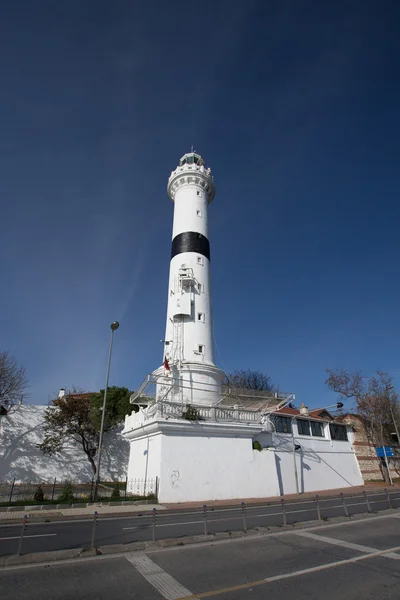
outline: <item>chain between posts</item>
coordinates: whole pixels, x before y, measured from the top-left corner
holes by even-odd
[[[204,523],[204,534],[206,535],[208,534],[208,530],[207,526],[208,522],[207,517],[207,505],[205,504],[203,505]]]
[[[28,516],[26,515],[24,515],[23,521],[21,529],[21,533],[19,541],[18,550],[18,555],[21,555],[22,553],[22,549],[24,534],[27,529],[28,523]]]
[[[241,502],[241,506],[243,521],[243,528],[244,532],[247,532],[247,523],[246,518],[245,503],[243,502]]]
[[[157,513],[156,508],[153,508],[152,513],[152,541],[155,541],[156,537],[156,525]]]
[[[280,499],[282,511],[283,521],[283,525],[286,526],[287,524],[287,519],[285,509],[284,502],[284,498]]]
[[[92,529],[91,544],[91,548],[94,548],[95,546],[95,538],[97,523],[98,517],[98,513],[99,512],[95,511],[93,516],[94,516],[93,526]]]

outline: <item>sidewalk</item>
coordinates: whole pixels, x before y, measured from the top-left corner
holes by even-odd
[[[128,506],[103,506],[100,504],[86,507],[56,508],[52,509],[45,505],[43,509],[39,507],[28,507],[25,511],[21,506],[21,511],[17,510],[8,512],[6,508],[0,507],[0,523],[15,521],[21,521],[26,514],[31,521],[42,521],[47,518],[62,517],[73,517],[71,518],[92,516],[96,510],[99,516],[126,515],[136,513],[151,512],[155,507],[157,511],[166,509],[165,507],[157,504],[130,505]]]
[[[264,504],[280,502],[281,498],[284,498],[285,502],[294,501],[300,501],[308,499],[314,499],[317,494],[320,498],[339,496],[342,492],[344,496],[349,496],[362,494],[365,490],[366,494],[382,492],[385,488],[389,491],[396,490],[400,490],[400,483],[396,483],[392,486],[384,482],[368,482],[362,486],[358,486],[301,493],[303,494],[290,494],[283,496],[277,496],[261,498],[249,498],[245,499],[246,505],[253,504]],[[202,507],[205,502],[208,508],[219,507],[225,507],[241,504],[242,499],[236,499],[232,500],[220,500],[197,502],[175,503],[170,503],[163,505],[170,510],[182,510]]]

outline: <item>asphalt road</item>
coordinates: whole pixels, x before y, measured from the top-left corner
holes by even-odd
[[[223,600],[242,600],[248,596],[253,600],[321,600],[337,600],[397,600],[400,596],[400,515],[396,512],[338,524],[328,524],[296,530],[286,530],[256,537],[226,540],[198,545],[155,550],[144,553],[138,552],[115,556],[104,556],[53,563],[49,565],[8,567],[0,570],[1,600],[71,600],[107,600],[124,597],[143,600],[191,600],[214,597]]]
[[[85,519],[28,524],[24,535],[22,554],[55,550],[90,547],[94,519]],[[207,511],[207,533],[248,529],[258,526],[281,525],[283,521],[282,508],[279,502],[260,505],[247,505],[244,513],[240,506],[221,508]],[[95,545],[99,546],[151,540],[153,535],[153,519],[150,513],[139,514],[132,516],[99,518],[96,526]],[[184,511],[161,511],[156,514],[155,539],[175,538],[205,533],[205,522],[203,510],[188,510]],[[309,521],[317,519],[317,508],[314,499],[284,503],[287,522]],[[17,554],[21,530],[21,524],[9,525],[2,524],[0,528],[0,555]],[[321,518],[345,515],[341,499],[337,497],[320,499]],[[346,505],[350,515],[368,512],[364,495],[346,496]],[[373,512],[388,508],[387,496],[383,493],[368,494],[370,507]],[[392,506],[400,509],[400,491],[391,493]]]

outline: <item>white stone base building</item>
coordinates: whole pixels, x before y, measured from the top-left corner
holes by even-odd
[[[307,418],[294,408],[278,408],[277,399],[271,400],[256,410],[242,407],[212,406],[200,405],[193,407],[200,419],[191,421],[182,417],[186,410],[185,405],[169,402],[155,402],[126,417],[123,435],[130,443],[130,454],[128,480],[159,477],[159,502],[170,503],[271,497],[296,493],[294,457],[296,464],[299,493],[364,485],[352,443],[353,435],[350,427],[335,423],[329,412],[311,412]],[[253,442],[259,442],[261,450],[253,449]]]

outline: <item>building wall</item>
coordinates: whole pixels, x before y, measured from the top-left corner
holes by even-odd
[[[296,460],[299,488],[300,493],[334,489],[363,485],[363,481],[358,463],[352,445],[352,438],[350,433],[348,441],[335,441],[330,439],[328,422],[324,425],[325,438],[299,435],[295,421],[293,427],[295,443],[301,447],[296,453]],[[287,434],[261,433],[256,437],[262,446],[271,446],[270,451],[274,452],[280,495],[297,493],[294,474],[294,466],[292,436]]]
[[[352,428],[353,436],[353,446],[359,465],[362,476],[364,481],[373,480],[384,480],[383,472],[380,467],[381,461],[376,455],[375,445],[370,442],[366,433],[363,421],[355,415],[348,414],[343,417],[342,421]]]
[[[12,481],[15,476],[17,482],[52,482],[56,477],[59,481],[66,480],[72,480],[76,482],[89,482],[93,476],[91,466],[82,450],[78,446],[71,443],[66,446],[62,453],[52,456],[46,456],[37,447],[44,439],[43,419],[46,406],[22,405],[11,409],[7,416],[1,417],[0,438],[0,481]],[[129,444],[124,440],[119,431],[112,431],[105,434],[101,469],[102,479],[107,480],[121,481],[125,479],[128,463]]]
[[[143,478],[146,472],[148,477],[159,477],[159,501],[165,503],[237,499],[263,498],[296,493],[294,473],[291,435],[271,434],[254,430],[254,426],[245,427],[235,430],[233,425],[194,423],[170,420],[146,424],[138,437],[134,431],[130,442],[131,447],[129,479]],[[301,452],[296,454],[300,492],[306,492],[363,485],[363,481],[352,447],[351,441],[343,442],[299,436],[296,431],[296,441],[301,447]],[[252,445],[255,438],[265,447],[262,451],[253,450]],[[148,437],[145,433],[146,427],[153,432]]]
[[[198,501],[233,499],[260,498],[279,495],[279,490],[273,453],[252,451],[252,438],[210,437],[185,437],[163,436],[160,484],[160,502],[171,502]]]

